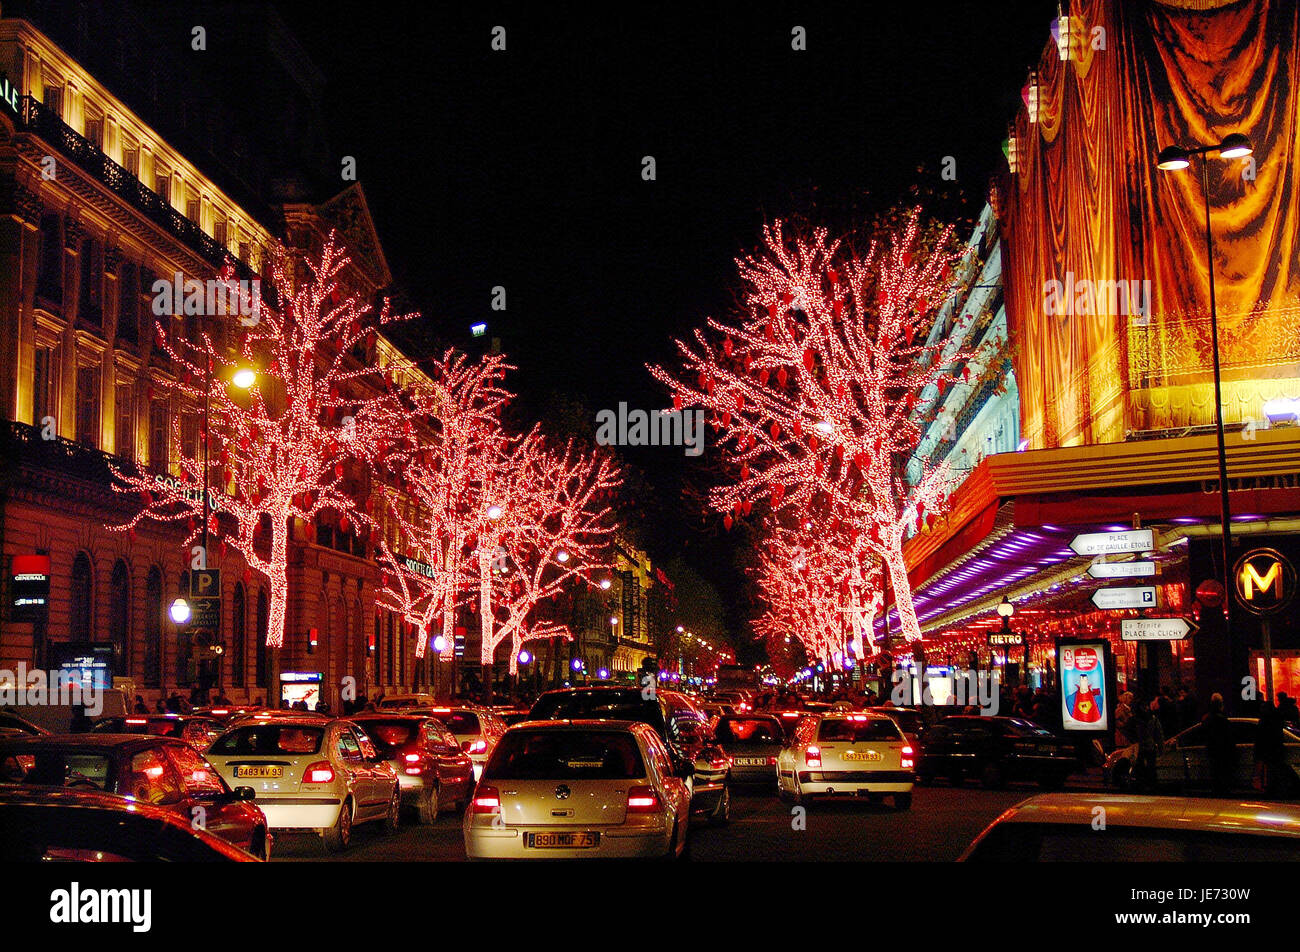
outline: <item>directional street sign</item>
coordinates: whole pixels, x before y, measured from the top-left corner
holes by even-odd
[[[1148,617],[1121,620],[1121,636],[1123,641],[1167,641],[1182,640],[1196,627],[1184,617]]]
[[[1153,551],[1155,548],[1153,530],[1148,528],[1118,531],[1080,534],[1074,537],[1069,547],[1078,555],[1085,556]]]
[[[1106,610],[1154,608],[1156,604],[1156,590],[1154,586],[1141,586],[1139,587],[1120,587],[1102,588],[1093,592],[1092,601],[1097,608]]]
[[[1088,574],[1093,578],[1099,579],[1120,578],[1151,577],[1155,575],[1155,563],[1148,561],[1130,561],[1113,563],[1099,562],[1089,565]]]

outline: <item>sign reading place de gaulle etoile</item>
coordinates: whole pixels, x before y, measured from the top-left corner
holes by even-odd
[[[1149,528],[1079,534],[1074,537],[1069,546],[1077,555],[1086,556],[1146,552],[1155,550],[1153,530]]]

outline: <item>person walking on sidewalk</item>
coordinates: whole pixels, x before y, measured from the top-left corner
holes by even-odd
[[[1224,700],[1221,694],[1216,693],[1211,696],[1209,710],[1201,720],[1204,725],[1212,788],[1215,796],[1225,796],[1231,789],[1236,772],[1237,752],[1229,720],[1224,712]]]

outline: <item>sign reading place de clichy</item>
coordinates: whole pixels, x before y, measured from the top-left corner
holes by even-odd
[[[1146,618],[1130,618],[1121,620],[1121,638],[1125,641],[1168,641],[1183,640],[1195,627],[1184,617],[1148,617]]]
[[[1090,556],[1153,551],[1155,547],[1152,528],[1080,534],[1075,536],[1069,546],[1077,555]]]

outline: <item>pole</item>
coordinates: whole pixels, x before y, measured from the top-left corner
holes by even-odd
[[[1201,151],[1203,197],[1205,208],[1205,227],[1207,246],[1207,266],[1211,321],[1212,347],[1212,359],[1221,510],[1223,577],[1225,596],[1226,629],[1230,639],[1233,631],[1233,612],[1232,599],[1229,594],[1232,590],[1231,569],[1231,520],[1223,410],[1217,317],[1217,311],[1208,176],[1208,156]]]
[[[1266,695],[1270,704],[1275,703],[1274,688],[1274,681],[1272,667],[1271,628],[1269,617],[1265,614],[1261,619],[1262,644],[1264,659]]]

